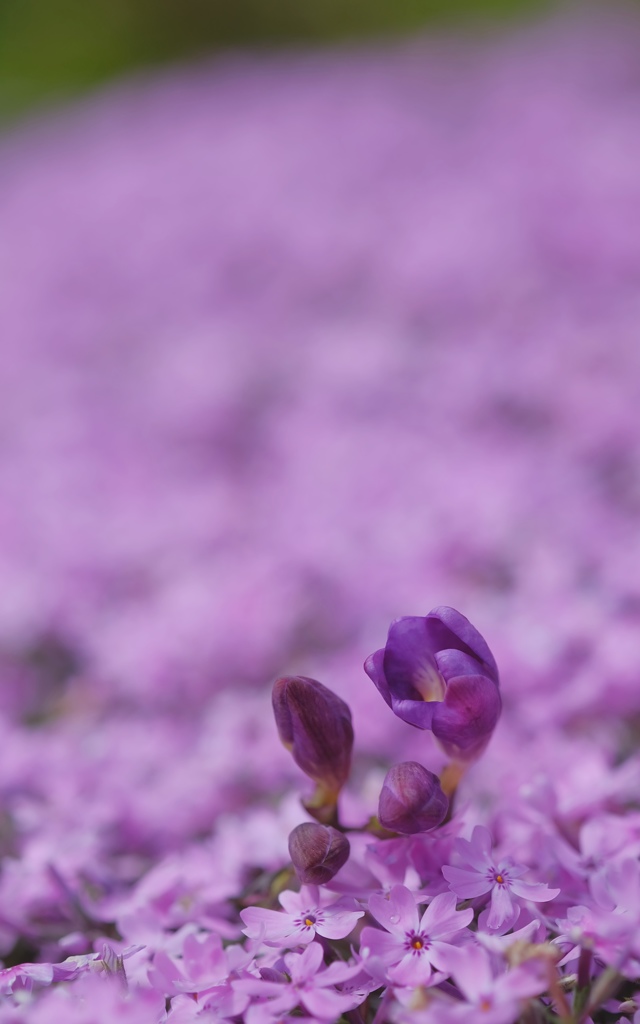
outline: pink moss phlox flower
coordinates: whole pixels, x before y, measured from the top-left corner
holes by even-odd
[[[324,951],[320,943],[312,942],[300,953],[292,952],[284,955],[283,961],[284,973],[274,970],[264,971],[264,977],[258,978],[247,977],[231,982],[235,989],[256,999],[260,1002],[268,1001],[270,1013],[277,1014],[288,1011],[299,1005],[314,1017],[324,1020],[335,1020],[343,1013],[356,1007],[362,1000],[360,991],[353,992],[337,990],[335,986],[353,979],[362,973],[362,964],[354,962],[335,961],[326,968],[322,968]],[[249,1007],[245,1019],[250,1020],[254,1015]]]
[[[116,1021],[120,1024],[157,1024],[165,1019],[165,997],[152,989],[133,986],[126,988],[116,978],[100,973],[88,972],[72,982],[53,986],[42,993],[33,1001],[21,1001],[13,1016],[10,1009],[6,1016],[2,1012],[6,1007],[0,1007],[0,1019],[3,1024],[66,1024],[111,1024]]]
[[[41,964],[25,963],[0,971],[0,995],[5,996],[21,991],[31,991],[35,988],[48,986],[52,983],[54,974],[53,965],[45,963]]]
[[[317,933],[327,938],[338,939],[346,937],[353,929],[357,920],[365,914],[353,898],[341,896],[322,890],[317,886],[303,886],[298,894],[287,889],[278,896],[284,911],[275,911],[257,907],[246,908],[239,913],[246,926],[243,930],[249,939],[259,939],[267,945],[283,948],[311,942]]]
[[[409,1013],[402,1011],[397,1018],[398,1024],[512,1024],[520,1015],[523,1005],[527,1000],[544,992],[548,984],[546,966],[541,960],[533,959],[506,972],[494,974],[491,955],[478,945],[471,944],[461,949],[454,949],[451,958],[453,979],[463,999],[457,1002],[433,1001],[426,1010]]]
[[[350,859],[336,878],[331,881],[330,888],[334,891],[354,896],[365,903],[373,892],[387,894],[395,884],[403,884],[414,891],[422,887],[421,875],[414,865],[414,837],[405,837],[380,841],[367,834],[352,833],[350,837],[351,851]],[[445,887],[438,864],[437,876],[441,889]],[[429,895],[435,895],[436,890],[429,888]]]
[[[214,990],[225,986],[230,976],[235,972],[240,972],[247,968],[252,961],[252,955],[244,951],[240,946],[232,945],[225,949],[219,936],[215,934],[204,935],[188,934],[184,940],[181,958],[169,957],[162,949],[156,953],[148,975],[151,986],[166,994],[192,994],[203,997]]]
[[[456,911],[456,897],[452,892],[437,894],[420,917],[415,897],[405,886],[397,885],[391,890],[388,899],[375,894],[370,897],[369,911],[385,930],[369,927],[362,930],[360,951],[366,968],[368,959],[373,959],[372,966],[377,975],[379,962],[387,969],[388,979],[391,983],[403,986],[428,985],[434,969],[447,972],[449,967],[448,955],[453,945],[451,940],[459,939],[464,930],[474,917],[471,909]]]
[[[640,865],[637,860],[629,858],[623,861],[613,862],[598,877],[597,885],[592,887],[593,901],[590,906],[572,906],[568,908],[565,918],[558,922],[560,933],[556,941],[561,945],[568,943],[573,944],[560,963],[564,964],[576,958],[581,948],[592,949],[604,963],[613,966],[622,973],[632,977],[640,975]]]
[[[495,660],[486,642],[465,616],[452,608],[444,606],[434,609],[425,616],[408,616],[397,619],[390,626],[386,646],[365,659],[365,670],[393,712],[404,721],[421,729],[430,729],[441,746],[449,756],[464,760],[473,760],[484,750],[499,719],[501,708],[498,671]]]
[[[508,857],[496,862],[492,855],[492,842],[490,832],[483,826],[475,826],[470,841],[459,838],[454,842],[454,850],[463,866],[443,865],[442,872],[453,892],[462,899],[471,899],[490,893],[491,903],[487,924],[489,929],[504,929],[508,924],[513,925],[519,916],[520,906],[515,900],[545,902],[554,899],[561,890],[549,888],[546,884],[525,882],[520,879],[528,870],[527,866],[516,864]]]
[[[587,880],[591,890],[598,899],[597,893],[606,891],[608,873],[613,860],[636,858],[640,852],[640,813],[619,814],[601,813],[587,820],[581,828],[578,839],[579,849],[560,836],[555,839],[554,850],[557,859],[567,873],[579,882]],[[606,900],[603,896],[603,906]]]
[[[140,946],[131,946],[124,949],[122,953],[117,954],[109,944],[105,943],[100,951],[68,957],[60,963],[25,963],[0,971],[0,996],[15,995],[20,992],[30,992],[60,982],[71,981],[86,973],[103,973],[125,979],[123,960],[142,950]]]
[[[490,952],[497,953],[503,953],[516,943],[532,943],[544,941],[545,933],[545,925],[540,921],[534,919],[517,930],[506,934],[502,934],[480,930],[475,933],[475,939],[481,946]]]

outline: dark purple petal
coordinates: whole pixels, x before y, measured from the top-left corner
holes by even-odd
[[[496,663],[485,641],[466,618],[454,609],[444,606],[433,609],[426,617],[409,616],[396,619],[390,626],[386,647],[377,651],[366,660],[365,669],[386,701],[398,717],[417,728],[433,730],[441,745],[449,755],[461,760],[471,760],[482,752],[497,722],[501,710]]]
[[[433,734],[449,756],[464,760],[478,757],[488,742],[501,712],[501,699],[497,686],[485,675],[461,676],[449,681],[444,701],[435,707],[433,722]]]
[[[318,681],[305,677],[296,676],[279,678],[274,685],[272,698],[275,719],[281,741],[291,752],[296,763],[309,777],[329,790],[338,793],[349,775],[353,742],[353,732],[350,709],[338,696]]]
[[[442,790],[437,776],[416,762],[406,762],[392,766],[385,778],[380,796],[378,817],[384,827],[403,834],[413,834],[431,830],[443,821],[448,811],[448,799]]]
[[[364,667],[365,671],[369,676],[388,705],[391,706],[391,696],[386,678],[384,672],[384,661],[385,649],[379,649],[367,658],[364,663]]]
[[[439,705],[435,702],[430,702],[411,700],[398,700],[392,696],[391,701],[391,706],[394,714],[402,720],[420,729],[431,729],[435,708]]]
[[[451,648],[463,651],[481,662],[490,677],[498,684],[499,676],[496,662],[485,640],[465,616],[453,608],[446,606],[440,606],[431,610],[427,616],[430,649],[434,651],[442,650]]]
[[[436,666],[447,683],[449,680],[459,676],[475,676],[479,674],[481,669],[477,660],[467,653],[454,649],[440,650],[435,656]],[[495,683],[492,679],[492,683],[495,687]]]
[[[350,844],[345,835],[334,828],[317,823],[306,822],[297,826],[290,834],[288,842],[290,857],[301,883],[318,885],[327,883],[347,861],[350,853]]]
[[[435,652],[430,647],[424,617],[403,617],[392,623],[389,632],[383,660],[384,675],[391,694],[401,700],[408,699],[422,701],[443,699],[444,685],[437,668],[434,656]]]

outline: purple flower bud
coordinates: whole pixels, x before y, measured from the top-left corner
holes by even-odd
[[[417,728],[430,729],[448,756],[465,761],[473,760],[481,754],[489,740],[501,712],[498,669],[492,654],[483,638],[465,617],[454,609],[442,606],[434,609],[425,617],[402,617],[391,624],[385,648],[377,651],[365,661],[365,670],[396,715]]]
[[[274,685],[272,698],[276,724],[281,741],[291,752],[298,767],[328,793],[336,797],[349,775],[353,742],[353,732],[350,709],[346,703],[321,683],[311,678],[297,676],[279,678]]]
[[[441,787],[438,777],[418,763],[411,761],[392,766],[385,779],[380,796],[378,816],[380,823],[387,829],[404,834],[413,834],[431,830],[443,822],[448,810],[449,802]]]
[[[347,861],[350,853],[350,844],[345,835],[332,827],[310,822],[306,822],[297,826],[291,833],[288,840],[289,852],[293,865],[299,878],[302,883],[319,885],[328,882]]]

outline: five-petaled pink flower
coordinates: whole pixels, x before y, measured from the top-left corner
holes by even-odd
[[[310,943],[317,934],[332,939],[342,939],[351,932],[357,921],[364,913],[353,898],[343,897],[322,890],[317,886],[311,885],[302,887],[299,893],[288,890],[281,893],[279,899],[284,911],[277,911],[256,907],[251,907],[241,911],[240,915],[246,927],[242,930],[249,938],[262,940],[266,945],[284,948]]]
[[[278,1015],[300,1005],[315,1018],[322,1020],[337,1020],[341,1014],[357,1006],[363,1000],[360,991],[342,991],[333,987],[352,979],[362,972],[362,964],[335,961],[326,968],[322,968],[324,952],[322,946],[316,942],[311,942],[303,952],[284,954],[283,963],[286,974],[274,969],[263,970],[261,978],[244,978],[232,983],[234,988],[243,993],[257,998],[258,1002],[247,1010],[246,1018],[251,1024],[255,1024],[266,1016]]]
[[[402,1010],[396,1017],[397,1024],[512,1024],[520,1015],[525,1001],[544,992],[549,982],[544,963],[539,959],[533,959],[520,966],[493,976],[491,954],[479,946],[472,943],[461,949],[454,949],[450,959],[453,979],[461,995],[462,1000],[434,999],[424,1011]]]
[[[489,929],[506,930],[514,924],[520,914],[520,906],[513,898],[536,902],[545,902],[553,899],[561,890],[549,888],[546,884],[525,882],[520,879],[528,870],[527,866],[517,864],[510,858],[505,858],[496,863],[492,855],[492,842],[490,832],[484,826],[475,826],[471,840],[455,839],[454,849],[463,866],[443,865],[442,872],[452,891],[461,899],[468,899],[491,893],[491,904],[486,923]]]
[[[375,894],[370,897],[369,911],[387,931],[365,926],[361,938],[361,952],[366,969],[378,976],[382,967],[390,981],[401,986],[416,986],[428,984],[434,968],[438,971],[448,971],[448,954],[452,947],[451,940],[459,936],[473,918],[473,910],[456,911],[456,896],[452,893],[437,894],[420,918],[414,895],[403,885],[395,885],[387,898]]]

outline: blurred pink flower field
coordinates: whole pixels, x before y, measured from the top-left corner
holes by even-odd
[[[620,11],[608,17],[584,12],[486,38],[454,38],[322,53],[226,57],[213,64],[129,82],[12,133],[0,145],[0,854],[0,1022],[105,1022],[346,1020],[353,1024],[447,1024],[451,1020],[586,1022],[633,1019],[640,982],[640,718],[640,20]],[[385,642],[389,621],[443,605],[461,609],[487,641],[500,669],[503,712],[488,748],[460,783],[453,812],[437,831],[391,839],[364,833],[391,763],[413,761],[440,772],[446,759],[428,733],[394,717],[361,667]],[[353,930],[341,936],[282,941],[242,933],[249,905],[287,916],[263,881],[288,868],[287,835],[308,816],[299,804],[307,783],[279,741],[269,702],[274,678],[298,674],[320,680],[351,706],[356,740],[351,778],[340,798],[343,825],[354,828],[350,858],[328,885],[302,892],[326,914],[337,899]],[[468,849],[506,876],[508,864],[554,897],[512,899],[516,921],[487,910],[483,892],[456,911],[453,882]],[[398,966],[380,906],[385,895],[419,942],[413,903],[458,937],[426,973]]]

